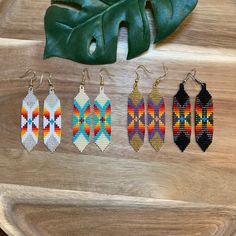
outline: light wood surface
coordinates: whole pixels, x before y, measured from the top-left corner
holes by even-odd
[[[114,196],[87,192],[62,190],[56,190],[32,187],[27,187],[10,185],[2,185],[0,198],[2,206],[0,209],[0,216],[7,219],[4,226],[10,235],[97,235],[167,235],[165,236],[173,235],[177,236],[190,235],[233,235],[236,229],[236,210],[228,207],[210,205],[206,204],[194,204],[181,201],[171,201],[136,197]]]
[[[149,52],[131,61],[126,61],[127,47],[127,34],[125,28],[121,29],[118,51],[118,60],[116,64],[104,66],[115,76],[105,80],[105,89],[112,102],[112,142],[105,153],[101,153],[92,141],[82,155],[72,143],[72,132],[71,127],[73,99],[77,94],[83,68],[88,67],[91,79],[85,87],[92,100],[96,97],[99,89],[98,72],[102,66],[88,66],[57,58],[53,58],[46,61],[42,60],[44,45],[43,16],[50,1],[16,0],[0,0],[0,132],[0,181],[2,185],[0,195],[1,210],[0,227],[10,235],[79,235],[114,235],[135,235],[138,229],[141,235],[224,235],[228,236],[236,235],[235,222],[236,192],[236,19],[236,2],[232,0],[200,0],[196,10],[172,36],[161,44],[150,48]],[[61,99],[63,115],[62,142],[55,154],[49,153],[43,144],[42,133],[42,118],[40,122],[40,141],[32,153],[27,153],[20,142],[20,113],[21,103],[27,92],[28,80],[18,78],[30,67],[38,72],[49,71],[54,75],[53,81],[58,95]],[[177,92],[179,83],[192,68],[197,68],[199,78],[205,82],[214,99],[215,111],[215,126],[214,141],[206,153],[202,153],[195,140],[193,131],[191,143],[185,152],[181,153],[173,142],[171,126],[171,111],[173,95]],[[128,143],[126,126],[127,98],[132,89],[135,76],[135,68],[142,63],[155,73],[150,77],[141,77],[140,88],[146,99],[155,78],[162,74],[162,62],[169,68],[168,78],[160,84],[160,91],[165,97],[167,112],[167,122],[166,141],[161,151],[156,153],[149,144],[147,138],[139,153],[135,153]],[[41,115],[43,99],[47,96],[48,87],[46,82],[35,92],[40,101]],[[192,106],[200,87],[189,81],[186,89],[191,97]],[[117,198],[111,195],[118,195],[122,198],[113,209],[112,201]],[[89,203],[83,203],[85,196],[90,198]],[[148,208],[145,204],[146,198],[151,202]],[[52,219],[52,224],[47,223],[47,219]],[[74,196],[75,204],[70,203]],[[100,197],[104,198],[102,207]]]

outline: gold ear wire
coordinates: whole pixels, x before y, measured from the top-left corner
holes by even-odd
[[[101,68],[100,73],[99,71],[100,79],[100,86],[104,86],[104,78],[102,72],[104,72],[109,76],[107,77],[112,77],[113,75],[105,68]]]
[[[29,86],[32,90],[33,86],[33,83],[36,79],[37,81],[37,75],[35,71],[31,69],[29,69],[29,70],[25,72],[26,73],[18,78],[25,78],[32,74],[33,78],[32,76],[29,83]]]
[[[47,78],[48,83],[49,85],[50,91],[53,91],[54,89],[53,83],[51,82],[52,76],[52,74],[48,72],[43,72],[40,79],[40,84],[42,84],[44,77],[45,74],[49,76],[49,78]]]
[[[34,70],[30,69],[26,71],[24,75],[23,75],[18,78],[24,78],[31,74],[35,75],[33,76],[36,77],[36,72]]]
[[[137,88],[139,80],[140,80],[140,74],[138,72],[139,69],[141,69],[147,74],[152,74],[152,72],[147,69],[144,65],[139,65],[136,69],[135,71],[136,75],[136,77],[135,82],[133,87],[136,88]]]
[[[158,86],[158,84],[159,84],[161,80],[165,79],[168,73],[168,68],[163,64],[162,63],[163,67],[164,75],[161,76],[157,78],[155,82],[154,83],[154,87]]]
[[[138,70],[141,69],[147,74],[150,73],[148,74],[152,74],[152,72],[147,69],[144,65],[140,65],[136,68],[135,72],[137,77],[135,81],[137,83],[138,83],[140,79],[140,74],[139,76]]]
[[[83,69],[82,74],[83,76],[82,80],[81,85],[84,86],[86,81],[86,77],[89,81],[90,79],[89,72],[88,68],[84,68],[86,69]]]

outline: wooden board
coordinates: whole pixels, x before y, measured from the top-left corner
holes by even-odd
[[[185,202],[177,201],[156,200],[148,198],[128,197],[113,195],[106,195],[86,192],[76,191],[57,190],[29,187],[2,185],[1,189],[1,201],[0,216],[7,219],[3,227],[9,235],[94,235],[167,235],[183,236],[188,235],[232,235],[236,229],[236,209],[205,204],[193,204]]]
[[[73,223],[82,218],[84,227],[82,233],[86,235],[96,229],[97,235],[112,232],[116,235],[118,224],[123,235],[130,235],[130,228],[160,235],[196,235],[232,235],[236,232],[234,226],[236,199],[236,109],[234,109],[236,100],[236,3],[232,0],[200,0],[196,10],[172,36],[160,45],[152,46],[148,52],[133,60],[126,62],[127,46],[127,31],[122,27],[120,35],[117,63],[104,66],[115,76],[105,80],[105,90],[111,99],[113,113],[112,142],[105,153],[101,153],[94,143],[90,144],[82,155],[72,143],[72,132],[71,127],[73,98],[77,94],[83,68],[88,67],[91,78],[86,87],[89,96],[94,99],[99,91],[99,81],[98,72],[102,66],[87,66],[57,58],[42,61],[44,45],[43,16],[50,1],[16,0],[0,0],[0,131],[0,184],[12,184],[11,193],[15,196],[18,191],[26,193],[20,196],[27,201],[16,208],[3,209],[3,213],[8,211],[9,217],[4,214],[0,215],[0,225],[7,233],[12,232],[8,226],[13,218],[18,219],[11,224],[17,232],[22,230],[27,235],[43,235],[40,230],[45,227],[44,235],[60,235],[70,229],[70,235],[76,235],[79,226]],[[18,78],[30,67],[38,72],[48,71],[52,73],[56,91],[62,102],[63,116],[62,143],[55,154],[49,153],[43,143],[41,118],[40,142],[32,153],[26,153],[20,142],[20,110],[22,100],[26,94],[28,80]],[[215,109],[215,128],[214,141],[206,153],[202,153],[192,134],[191,143],[185,152],[181,153],[173,142],[171,126],[171,111],[173,95],[177,92],[179,83],[192,68],[197,68],[199,78],[205,82],[214,99]],[[158,154],[153,150],[147,140],[139,153],[135,153],[128,143],[126,124],[127,97],[131,91],[135,76],[135,68],[142,63],[155,74],[147,79],[144,75],[140,82],[140,88],[146,99],[155,78],[162,74],[162,62],[169,68],[168,78],[161,83],[159,87],[166,100],[167,114],[167,126],[166,141],[162,150]],[[72,207],[63,200],[63,206],[57,204],[56,196],[49,204],[41,204],[49,196],[46,192],[61,191],[66,194],[68,189],[76,196],[76,191],[90,192],[96,204],[98,196],[106,194],[107,208],[101,208],[97,205],[82,211],[78,205]],[[169,200],[168,212],[159,207],[157,212],[153,211],[156,203],[149,209],[116,206],[114,219],[110,217],[109,200],[113,195],[120,195],[124,201],[134,201],[138,197],[158,199],[162,201]],[[41,112],[43,100],[49,91],[46,80],[36,93],[39,99]],[[199,87],[190,81],[186,88],[194,105],[194,97],[199,91]],[[48,219],[52,214],[56,216],[56,224],[61,226],[50,228],[42,218]],[[175,201],[183,201],[194,209],[188,212],[181,204],[174,208]],[[95,223],[103,225],[110,218],[112,226],[106,230]],[[38,199],[36,206],[32,206],[31,193]],[[129,220],[138,211],[135,223]],[[47,188],[44,198],[40,188]],[[28,220],[24,222],[17,221],[22,217]],[[71,224],[65,224],[71,220],[71,216],[75,217]],[[214,224],[218,225],[220,230],[214,230]],[[197,211],[199,204],[206,206]],[[95,228],[90,228],[89,224],[95,224]],[[178,222],[175,228],[172,222]],[[201,223],[194,224],[194,219]],[[9,206],[18,202],[14,200]],[[156,223],[158,227],[149,226]],[[50,206],[51,214],[46,206]],[[225,223],[226,218],[232,220]],[[188,218],[188,224],[183,223]],[[137,222],[141,224],[139,229]]]

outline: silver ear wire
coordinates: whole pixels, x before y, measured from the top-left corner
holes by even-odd
[[[147,74],[154,74],[152,72],[147,69],[144,65],[140,65],[136,68],[135,72],[137,77],[135,81],[136,82],[138,83],[140,79],[140,74],[139,76],[138,70],[141,69]]]
[[[196,78],[196,75],[197,71],[195,68],[190,71],[192,72],[189,72],[186,76],[186,77],[182,82],[182,84],[184,84],[190,79],[191,79],[195,82],[200,85],[203,85],[204,83],[204,82]]]
[[[163,67],[164,75],[160,76],[157,80],[159,80],[159,81],[164,79],[164,77],[165,79],[168,73],[168,69],[163,63]]]

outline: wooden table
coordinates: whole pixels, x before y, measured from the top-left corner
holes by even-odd
[[[0,131],[0,227],[9,235],[70,235],[175,235],[205,235],[216,235],[223,236],[236,235],[236,53],[236,0],[200,0],[196,10],[170,38],[159,45],[151,47],[148,52],[134,60],[126,61],[127,47],[127,31],[122,27],[119,41],[118,60],[116,64],[104,66],[115,76],[105,81],[105,89],[112,101],[112,142],[106,152],[101,153],[92,141],[82,155],[72,143],[72,133],[71,126],[73,97],[77,94],[83,68],[88,67],[91,78],[86,88],[91,99],[95,98],[99,89],[99,80],[98,73],[101,66],[87,66],[57,58],[42,61],[44,46],[43,16],[50,2],[46,0],[0,0]],[[19,78],[29,67],[39,72],[48,71],[52,73],[56,91],[62,102],[63,116],[62,143],[54,154],[49,153],[43,144],[42,135],[42,118],[40,122],[40,142],[31,154],[26,152],[20,143],[20,112],[22,100],[26,94],[28,80]],[[193,132],[191,143],[185,152],[181,153],[173,142],[171,126],[171,117],[172,97],[177,91],[179,83],[192,68],[196,68],[200,79],[206,82],[209,90],[213,96],[215,108],[215,128],[214,141],[206,153],[202,152],[196,143]],[[135,153],[128,143],[126,126],[127,98],[135,78],[135,68],[142,63],[155,73],[151,78],[143,77],[140,82],[140,89],[146,98],[151,89],[153,80],[162,74],[162,62],[169,68],[168,78],[160,84],[160,90],[165,98],[167,110],[167,122],[166,141],[161,151],[157,153],[151,147],[147,139],[139,153]],[[40,107],[42,116],[42,103],[48,92],[48,87],[46,81],[35,93],[40,100]],[[191,97],[192,105],[200,87],[190,81],[186,88]]]

